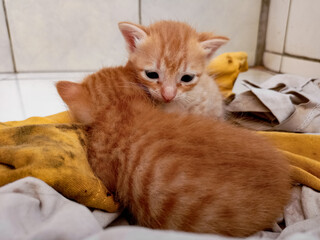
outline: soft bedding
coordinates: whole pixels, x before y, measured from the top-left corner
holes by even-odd
[[[67,199],[41,180],[31,177],[27,177],[6,185],[0,188],[0,239],[4,239],[9,240],[13,239],[28,240],[42,239],[51,240],[66,239],[71,240],[75,239],[94,240],[130,240],[156,239],[177,240],[195,239],[204,240],[215,240],[238,239],[209,234],[196,234],[183,232],[155,230],[134,226],[129,226],[126,221],[116,213],[109,213],[98,210],[90,210],[82,205]],[[284,212],[284,221],[281,225],[287,226],[283,231],[279,225],[274,227],[273,231],[266,231],[260,232],[246,239],[256,240],[257,239],[282,239],[286,240],[299,239],[309,239],[307,240],[319,239],[320,233],[320,193],[305,186],[296,186],[293,191],[291,203],[286,208]]]
[[[129,226],[124,218],[119,217],[119,213],[109,213],[117,211],[116,205],[113,201],[112,196],[108,196],[108,190],[102,187],[88,166],[84,151],[84,145],[80,143],[85,141],[85,136],[80,133],[83,129],[71,123],[68,113],[60,113],[60,114],[45,118],[35,118],[29,119],[24,122],[11,122],[3,124],[0,130],[0,180],[1,184],[0,193],[0,239],[152,239],[227,239],[227,238],[215,235],[197,235],[189,233],[152,230],[134,226]],[[268,138],[282,151],[289,157],[292,168],[292,177],[298,185],[293,190],[292,201],[284,211],[284,222],[274,227],[273,231],[267,231],[261,232],[248,239],[306,239],[315,239],[320,233],[320,193],[315,190],[320,190],[320,170],[319,166],[320,162],[320,135],[302,134],[275,132],[259,132]],[[32,126],[32,131],[24,131],[20,139],[16,133],[17,128]],[[58,144],[48,144],[48,139],[55,139],[56,134],[64,136]],[[56,156],[65,158],[65,165],[56,166]],[[72,158],[69,151],[65,151],[70,145],[76,158]],[[42,135],[47,137],[44,143],[38,142]],[[45,153],[41,146],[49,148]],[[128,225],[119,227],[119,223]],[[15,142],[11,142],[14,135]],[[285,228],[281,233],[281,227]],[[32,152],[28,151],[32,147]],[[97,195],[94,194],[97,189]]]
[[[67,113],[63,113],[44,118],[36,117],[28,119],[24,121],[3,123],[0,127],[0,186],[7,184],[24,177],[31,176],[41,179],[65,196],[87,206],[113,212],[117,210],[117,205],[113,200],[112,196],[92,171],[86,157],[86,136],[82,126],[77,124],[60,123],[64,117],[64,122],[68,122],[69,118]]]

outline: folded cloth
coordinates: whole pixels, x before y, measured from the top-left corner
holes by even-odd
[[[234,95],[232,92],[233,85],[238,76],[239,72],[244,72],[248,70],[247,53],[243,52],[228,52],[220,55],[211,60],[207,67],[207,71],[209,75],[213,77],[215,81],[218,85],[219,89],[222,94],[224,98],[227,98]]]
[[[291,201],[286,207],[284,211],[284,218],[286,226],[291,226],[301,222],[305,220],[310,219],[318,217],[320,221],[320,193],[309,188],[305,186],[300,187],[294,187],[292,191]]]
[[[31,177],[27,177],[6,185],[0,188],[0,239],[7,240],[15,239],[26,240],[44,239],[49,240],[67,239],[70,240],[82,239],[96,233],[102,231],[102,227],[91,212],[84,206],[65,198],[41,180]]]
[[[72,199],[89,207],[105,210],[109,212],[115,212],[117,208],[112,196],[92,171],[86,157],[86,138],[84,129],[82,125],[68,123],[70,120],[67,111],[59,114],[43,118],[37,117],[30,118],[24,121],[9,122],[0,124],[0,186],[28,176],[32,176],[41,179],[66,197]]]
[[[244,81],[244,84],[249,90],[239,94],[228,104],[227,109],[233,121],[247,128],[258,130],[277,130],[293,132],[320,133],[320,79],[307,78],[288,74],[280,74],[272,77],[260,85],[248,80]]]

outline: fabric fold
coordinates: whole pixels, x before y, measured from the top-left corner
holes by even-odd
[[[259,85],[253,81],[245,80],[243,83],[249,90],[235,96],[233,100],[227,105],[227,110],[231,119],[235,122],[247,128],[255,130],[270,130],[294,132],[316,133],[320,133],[320,79],[315,79],[286,74],[280,74],[274,76]]]

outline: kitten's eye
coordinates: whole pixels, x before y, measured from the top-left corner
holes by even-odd
[[[188,75],[183,75],[181,79],[182,82],[186,82],[187,83],[193,80],[195,76],[196,75],[190,74]]]
[[[147,71],[146,69],[145,74],[146,74],[148,78],[153,79],[158,79],[159,77],[158,73],[157,72]]]

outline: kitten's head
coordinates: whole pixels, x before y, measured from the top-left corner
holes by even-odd
[[[169,102],[178,98],[185,92],[192,89],[197,83],[201,75],[204,74],[207,61],[219,47],[227,42],[228,38],[214,35],[208,32],[198,33],[191,27],[185,23],[172,21],[161,21],[146,27],[126,22],[119,23],[119,27],[127,43],[129,54],[129,60],[133,65],[138,73],[139,80],[148,90],[154,99],[165,102]]]

